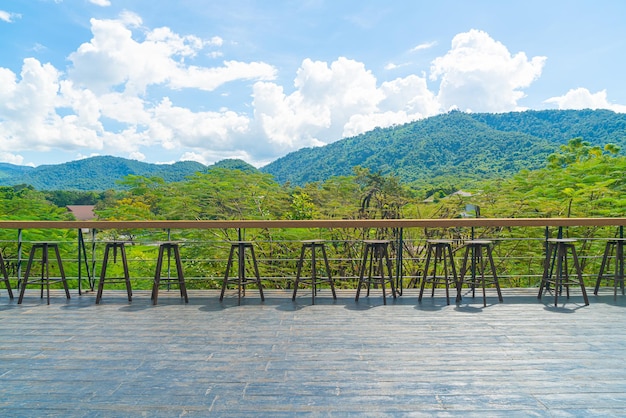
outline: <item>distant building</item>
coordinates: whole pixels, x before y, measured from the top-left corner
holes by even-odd
[[[452,194],[439,198],[440,199],[445,199],[449,198],[453,196],[467,197],[471,197],[473,193],[462,191],[464,190],[459,190],[457,191],[452,193]],[[423,200],[423,203],[432,203],[436,200],[435,198],[435,194],[434,194]]]
[[[69,205],[65,207],[67,207],[68,211],[74,215],[77,220],[81,221],[85,221],[92,220],[96,218],[94,211],[94,205]]]

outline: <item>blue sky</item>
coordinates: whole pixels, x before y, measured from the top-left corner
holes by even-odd
[[[53,164],[98,155],[112,155],[160,164],[192,159],[208,165],[226,158],[240,158],[258,167],[302,147],[319,146],[379,127],[405,123],[457,109],[470,112],[505,112],[532,109],[604,108],[626,113],[626,84],[623,79],[626,56],[626,2],[619,0],[482,1],[304,0],[299,1],[211,0],[3,0],[0,4],[0,161],[23,165]]]

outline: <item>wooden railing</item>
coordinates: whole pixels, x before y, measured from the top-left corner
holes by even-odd
[[[532,246],[535,251],[540,250],[536,242],[548,238],[551,234],[564,228],[576,227],[605,228],[617,227],[619,236],[623,236],[623,227],[626,223],[626,217],[617,218],[467,218],[445,219],[345,219],[317,220],[161,220],[139,221],[0,221],[0,230],[14,229],[18,231],[15,241],[20,243],[16,262],[18,279],[21,262],[21,231],[57,229],[79,230],[78,257],[71,256],[78,265],[78,281],[79,291],[83,277],[82,265],[87,267],[87,276],[92,286],[95,279],[94,274],[96,259],[95,243],[92,243],[92,260],[90,268],[87,258],[87,251],[82,231],[88,229],[92,231],[128,230],[163,230],[168,231],[193,230],[236,230],[241,238],[241,232],[247,230],[298,229],[342,229],[346,230],[359,229],[379,230],[380,229],[395,230],[396,248],[404,249],[403,241],[406,237],[403,232],[418,229],[424,230],[461,228],[473,231],[482,228],[519,228],[544,229],[543,233],[533,233]],[[397,279],[401,284],[403,279],[412,280],[416,275],[403,265],[408,259],[403,260],[403,251],[396,251],[396,269]],[[270,280],[288,280],[285,274],[278,274],[274,277],[266,277]],[[540,271],[541,261],[533,258],[532,262]],[[602,254],[595,248],[591,257],[598,257]],[[356,265],[359,260],[355,250],[355,259],[349,261]],[[527,276],[533,276],[532,280],[537,280],[535,272]],[[419,264],[421,260],[415,259],[413,264]],[[219,279],[216,268],[215,279]],[[528,279],[527,284],[536,283]],[[608,234],[601,239],[611,238]],[[512,254],[502,254],[503,258]],[[213,260],[219,265],[220,260]],[[615,236],[615,230],[610,232]]]
[[[172,229],[202,229],[277,228],[426,228],[475,227],[559,227],[582,226],[626,226],[626,216],[618,218],[466,218],[444,219],[396,219],[300,220],[164,220],[132,221],[0,221],[0,229],[57,229],[86,228],[103,230],[108,229],[138,229],[149,228]]]

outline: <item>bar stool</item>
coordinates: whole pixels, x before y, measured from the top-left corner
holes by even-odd
[[[420,287],[420,291],[418,299],[421,302],[426,283],[432,283],[432,292],[431,297],[434,297],[435,289],[440,282],[445,283],[447,304],[450,305],[449,292],[450,283],[456,290],[458,279],[452,251],[452,245],[453,241],[449,240],[427,240],[427,255],[422,282]],[[433,259],[432,275],[428,275],[431,258]],[[440,268],[439,273],[437,268],[439,264]],[[452,275],[448,274],[450,268]],[[443,271],[440,270],[443,265]]]
[[[15,299],[14,298],[8,274],[6,269],[5,262],[3,258],[1,251],[0,254],[0,272],[2,275],[0,278],[0,280],[4,282],[8,294],[11,300]]]
[[[22,303],[27,284],[28,286],[32,266],[35,261],[36,254],[39,250],[41,253],[41,276],[34,281],[31,280],[30,284],[40,284],[41,288],[41,298],[43,298],[44,284],[47,291],[47,304],[50,305],[50,282],[61,282],[65,291],[66,298],[70,300],[70,295],[60,254],[58,244],[45,242],[33,244],[30,253],[23,280],[22,279],[20,295],[18,299],[18,304]],[[50,278],[50,251],[53,251],[56,258],[60,277],[54,278]]]
[[[317,286],[321,280],[321,282],[328,282],[331,288],[333,299],[336,299],[336,292],[325,248],[325,244],[323,240],[308,240],[302,242],[302,246],[299,260],[297,266],[297,270],[292,299],[292,301],[295,301],[299,283],[304,282],[310,282],[312,289],[312,304],[315,304],[315,298],[317,291]],[[302,278],[301,273],[307,248],[311,253],[311,278]],[[320,249],[326,270],[327,277],[318,277],[317,274],[316,250]]]
[[[96,299],[96,304],[99,304],[101,300],[105,282],[105,280],[109,283],[125,283],[129,302],[132,302],[132,290],[130,281],[129,272],[124,242],[116,241],[114,242],[110,242],[106,244],[102,265],[99,284]],[[120,252],[124,277],[119,277],[107,278],[106,275],[109,259],[109,255],[112,250],[113,254],[113,263],[117,263],[117,252]]]
[[[386,305],[386,294],[385,283],[389,281],[392,292],[393,298],[396,299],[396,291],[394,281],[392,277],[392,268],[388,253],[388,246],[391,241],[385,240],[364,240],[365,246],[363,260],[361,265],[355,301],[359,300],[361,288],[363,283],[367,283],[367,296],[369,297],[371,283],[381,284],[382,290],[383,303]],[[387,276],[384,272],[385,266],[387,269]],[[367,268],[368,272],[367,277],[365,274]]]
[[[181,298],[184,298],[185,303],[188,303],[188,298],[180,254],[178,243],[168,242],[160,244],[157,258],[157,262],[151,297],[154,305],[157,305],[159,287],[162,283],[166,283],[168,286],[168,290],[171,283],[177,283],[179,287]],[[171,277],[169,273],[169,265],[172,254],[173,254],[176,267],[176,277]],[[167,253],[167,277],[162,278],[163,260],[166,253]]]
[[[558,295],[565,286],[567,299],[569,299],[569,285],[580,285],[585,305],[589,305],[581,270],[575,247],[576,239],[566,238],[547,239],[547,247],[546,258],[544,264],[544,271],[537,299],[541,299],[545,290],[549,290],[550,284],[554,284],[555,306],[558,304]],[[570,275],[568,265],[568,252],[571,254],[576,277],[574,279]],[[555,263],[556,265],[556,274],[554,274]]]
[[[612,280],[614,288],[614,298],[616,301],[617,293],[617,285],[620,284],[622,295],[624,295],[624,246],[625,238],[617,238],[607,241],[595,287],[594,290],[594,295],[597,295],[602,280]],[[611,258],[614,258],[614,269],[612,273],[610,272]]]
[[[235,250],[237,252],[238,270],[237,280],[238,296],[238,305],[240,305],[242,296],[245,296],[245,286],[251,283],[255,283],[259,290],[261,300],[264,301],[264,295],[257,262],[254,251],[253,243],[246,241],[236,241],[232,242],[223,283],[219,300],[222,301],[228,284],[230,271],[233,264]],[[254,270],[255,278],[247,278],[245,274],[245,263],[246,259],[245,255],[247,249],[249,249],[253,268]]]
[[[466,282],[465,278],[468,270],[468,260],[470,264],[471,276],[468,282],[472,289],[472,298],[474,298],[477,285],[482,286],[483,300],[483,306],[487,307],[486,294],[486,285],[490,284],[495,286],[499,301],[503,302],[501,291],[492,254],[492,241],[475,239],[464,242],[465,252],[457,288],[457,303],[461,300],[462,285]],[[487,261],[491,272],[491,278],[488,279],[486,275]],[[485,251],[487,260],[485,260]]]

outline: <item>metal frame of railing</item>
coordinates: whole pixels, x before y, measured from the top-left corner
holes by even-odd
[[[491,232],[490,238],[497,243],[496,248],[504,248],[505,244],[517,243],[514,248],[525,243],[536,254],[537,245],[544,245],[547,238],[555,234],[560,235],[569,228],[604,228],[603,232],[591,237],[579,237],[583,245],[600,247],[604,241],[618,234],[622,237],[626,218],[465,218],[461,219],[404,219],[382,220],[309,220],[305,221],[277,220],[189,221],[0,221],[0,229],[16,229],[17,258],[4,261],[16,263],[16,277],[20,280],[24,249],[29,240],[24,239],[23,231],[35,229],[77,229],[77,242],[64,242],[64,246],[76,246],[76,257],[68,257],[68,262],[76,264],[78,291],[82,292],[86,283],[87,288],[93,289],[97,277],[98,255],[103,243],[110,240],[109,231],[132,231],[145,230],[154,232],[154,238],[149,233],[132,243],[138,246],[150,246],[160,241],[171,240],[173,235],[172,231],[197,230],[216,230],[231,231],[239,239],[251,230],[294,229],[322,230],[343,229],[353,230],[362,229],[364,235],[382,230],[392,231],[395,260],[395,273],[399,289],[418,283],[422,273],[418,267],[425,261],[419,251],[428,237],[428,232],[442,234],[451,231],[461,247],[464,238],[469,238],[484,232]],[[293,279],[299,247],[299,239],[272,241],[257,239],[256,243],[261,247],[276,245],[292,248],[293,257],[276,259],[261,252],[258,263],[273,267],[262,279],[283,286],[289,286]],[[221,282],[228,244],[227,231],[219,238],[216,233],[213,239],[187,240],[183,245],[204,248],[221,248],[223,256],[185,258],[186,265],[203,264],[216,266],[213,270],[216,274],[189,274],[188,281]],[[510,280],[520,286],[535,286],[541,279],[542,259],[530,260],[517,253],[499,254],[495,258],[509,261],[518,259],[530,265],[528,274],[509,276],[504,271],[500,276],[501,280]],[[356,239],[351,241],[327,240],[330,246],[351,246],[352,257],[331,256],[331,265],[353,265],[352,274],[347,274],[345,269],[336,279],[341,282],[355,284],[360,260],[360,241]],[[493,231],[505,228],[530,228],[534,234],[522,234],[518,237],[500,238]],[[581,254],[592,264],[603,255],[600,250]],[[155,260],[145,259],[134,260],[131,255],[129,262],[149,265]],[[151,274],[135,275],[134,280],[151,280]],[[589,271],[586,276],[593,277],[596,271]]]

